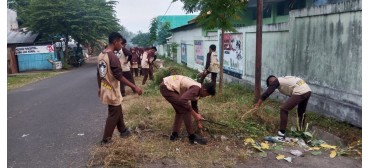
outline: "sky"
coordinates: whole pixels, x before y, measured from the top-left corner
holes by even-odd
[[[129,32],[137,33],[139,30],[143,32],[148,32],[151,19],[160,15],[164,15],[168,7],[170,7],[166,15],[184,15],[187,13],[183,9],[183,3],[179,1],[175,2],[171,4],[172,0],[135,0],[131,1],[123,0],[119,0],[115,8],[117,17],[120,21],[120,24],[124,26]],[[191,14],[195,15],[199,14],[199,12]]]

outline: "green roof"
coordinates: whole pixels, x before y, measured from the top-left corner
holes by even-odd
[[[194,19],[197,15],[167,15],[165,16],[158,16],[157,18],[159,25],[162,23],[169,22],[171,26],[171,30],[172,29],[183,26],[183,25],[187,25],[190,20]]]

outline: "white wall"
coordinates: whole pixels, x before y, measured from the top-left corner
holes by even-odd
[[[217,51],[219,50],[218,38],[217,36],[211,37],[203,37],[201,28],[196,28],[188,30],[184,31],[181,31],[173,33],[171,41],[177,43],[179,46],[177,52],[177,62],[181,64],[181,43],[185,43],[186,44],[187,54],[187,66],[191,68],[196,69],[203,70],[206,62],[206,56],[209,50],[209,46],[212,44],[216,45]],[[204,58],[203,65],[197,64],[195,61],[194,40],[202,40]]]

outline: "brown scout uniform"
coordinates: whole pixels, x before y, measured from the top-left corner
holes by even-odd
[[[200,94],[201,84],[188,77],[179,75],[175,75],[164,78],[163,77],[163,81],[160,86],[160,91],[162,95],[167,101],[171,103],[176,113],[174,122],[173,127],[173,132],[178,132],[181,126],[181,120],[185,120],[184,121],[188,134],[193,134],[194,133],[192,125],[191,112],[193,110],[198,112],[197,102],[199,98]],[[189,102],[189,101],[191,101],[191,106]]]
[[[106,120],[105,130],[104,131],[103,140],[107,140],[111,139],[113,133],[116,126],[121,133],[126,131],[126,127],[124,123],[123,118],[121,103],[123,99],[120,92],[120,81],[119,79],[123,77],[122,75],[122,71],[119,60],[114,54],[113,52],[102,52],[98,57],[97,77],[98,83],[100,90],[99,96],[102,103],[108,105],[108,116]]]
[[[305,83],[305,81],[300,78],[293,76],[287,76],[283,77],[278,77],[277,80],[273,81],[268,88],[262,95],[261,98],[263,101],[273,93],[275,89],[277,89],[283,94],[290,97],[280,108],[280,130],[285,130],[287,126],[288,115],[288,111],[289,111],[298,105],[297,111],[298,113],[299,121],[299,125],[302,126],[305,122],[303,116],[306,110],[307,105],[309,99],[311,95],[311,90],[309,86]]]

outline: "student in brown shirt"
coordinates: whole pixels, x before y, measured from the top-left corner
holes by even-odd
[[[274,138],[279,141],[285,141],[285,131],[287,126],[288,116],[288,112],[296,106],[298,106],[297,111],[298,115],[299,129],[301,130],[304,125],[305,121],[304,117],[308,101],[311,95],[311,90],[309,86],[305,82],[305,81],[300,78],[293,76],[277,77],[270,75],[266,80],[266,84],[268,87],[266,91],[262,95],[259,99],[254,108],[255,109],[259,108],[263,101],[266,99],[277,89],[283,94],[290,97],[280,108],[280,130],[278,131],[278,135]]]
[[[99,97],[103,104],[108,104],[108,116],[106,120],[105,128],[103,138],[101,142],[102,145],[111,142],[113,132],[114,132],[116,125],[121,137],[126,137],[130,135],[130,132],[125,125],[123,119],[122,108],[121,104],[123,100],[120,91],[120,82],[134,89],[139,95],[142,94],[142,90],[138,87],[133,84],[129,81],[122,75],[122,71],[120,62],[118,58],[114,53],[114,51],[119,51],[122,47],[122,41],[123,37],[118,33],[114,32],[109,35],[109,44],[104,51],[98,56],[97,79],[99,88],[98,93]]]
[[[157,51],[156,47],[150,47],[152,48],[148,48],[143,54],[143,57],[141,63],[142,72],[144,77],[142,83],[142,85],[145,85],[146,81],[149,75],[149,79],[152,80],[154,79],[153,74],[153,62],[154,62],[156,58],[155,53]]]
[[[173,126],[172,134],[169,139],[173,141],[178,139],[178,133],[180,129],[182,120],[185,124],[188,134],[189,142],[192,144],[197,143],[201,144],[205,144],[208,142],[202,138],[195,135],[193,129],[191,115],[198,123],[198,127],[201,128],[202,126],[200,121],[204,118],[199,114],[197,103],[200,97],[205,97],[211,95],[215,95],[215,86],[209,83],[202,85],[188,77],[179,75],[174,75],[163,78],[163,81],[160,85],[160,91],[162,95],[173,107],[176,113]]]
[[[212,64],[218,64],[216,49],[216,47],[213,43],[209,48],[209,53],[207,53],[207,58],[205,68],[199,81],[201,83],[203,83],[204,80],[207,75],[211,73],[211,80],[212,84],[216,86],[216,82],[217,74],[219,70],[217,66],[217,68]]]
[[[131,73],[133,77],[135,73],[136,78],[137,76],[138,78],[138,71],[139,63],[140,59],[139,61],[139,56],[137,48],[135,47],[136,48],[131,48],[130,50],[132,54],[132,57],[130,61],[131,67]]]
[[[131,72],[130,67],[130,62],[132,58],[132,54],[129,50],[125,48],[127,43],[126,39],[123,38],[122,44],[123,46],[121,50],[117,53],[117,57],[118,56],[121,63],[122,73],[122,75],[132,83],[135,85],[135,81]],[[125,96],[125,84],[123,83],[121,83],[121,92],[122,96]],[[136,93],[134,89],[131,90],[135,93]]]

